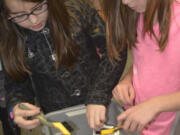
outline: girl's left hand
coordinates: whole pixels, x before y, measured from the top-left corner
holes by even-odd
[[[148,100],[146,101],[141,103],[135,106],[130,108],[124,112],[120,114],[117,118],[118,122],[118,127],[119,127],[123,126],[124,130],[132,132],[141,132],[145,127],[148,124],[153,120],[158,113],[158,108],[156,106],[157,103],[152,100]]]
[[[106,120],[106,107],[102,105],[90,104],[88,104],[87,107],[86,115],[90,128],[97,130],[101,129],[103,126]]]

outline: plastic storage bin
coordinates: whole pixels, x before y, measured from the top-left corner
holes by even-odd
[[[76,106],[68,108],[58,111],[53,112],[46,115],[45,116],[48,120],[53,121],[67,122],[68,124],[72,129],[71,135],[91,135],[93,134],[93,130],[89,128],[88,123],[86,117],[86,109],[84,105],[79,105],[77,106]],[[50,128],[45,126],[42,127],[42,132],[46,135],[62,135],[59,131],[54,128]]]
[[[79,106],[75,106],[61,110],[49,113],[45,115],[46,118],[51,121],[67,122],[68,124],[73,130],[71,133],[71,135],[100,135],[92,131],[94,130],[90,129],[86,118],[86,107],[83,105],[77,105]],[[117,124],[117,120],[116,122],[117,115],[123,111],[119,104],[113,101],[112,101],[107,110],[107,120],[106,124],[109,125],[116,126]],[[53,128],[49,128],[45,126],[42,127],[42,132],[46,135],[62,135],[59,131]],[[118,135],[137,135],[136,133],[132,134],[128,133],[126,133],[123,131],[121,131],[120,134],[115,134]]]

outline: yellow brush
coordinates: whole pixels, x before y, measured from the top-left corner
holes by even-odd
[[[59,130],[63,135],[71,135],[71,133],[66,129],[68,128],[64,128],[66,127],[60,122],[52,122],[53,126]]]
[[[121,128],[116,127],[108,129],[103,129],[100,131],[100,135],[107,135],[112,134],[119,130],[123,128],[123,126],[119,127]]]
[[[57,129],[64,135],[71,135],[71,134],[65,126],[60,122],[50,122],[45,118],[43,113],[41,111],[41,113],[33,117],[34,118],[39,119],[41,124],[45,125],[49,127],[53,127]],[[20,104],[17,106],[21,109],[26,110],[30,110],[28,107],[23,104]]]

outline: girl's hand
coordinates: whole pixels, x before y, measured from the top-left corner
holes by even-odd
[[[135,99],[135,94],[133,86],[130,80],[123,80],[119,82],[113,90],[112,95],[113,93],[113,97],[116,98],[114,99],[121,102],[125,105],[133,105],[134,97]]]
[[[126,131],[135,132],[135,131],[140,132],[144,129],[147,124],[150,124],[155,117],[158,113],[158,108],[156,107],[156,103],[152,100],[148,100],[129,109],[119,115],[117,119],[118,121],[118,127],[123,126],[123,127]]]
[[[97,130],[98,130],[103,127],[104,124],[106,120],[106,107],[102,105],[97,105],[89,104],[91,105],[87,105],[87,110],[86,115],[90,128]]]
[[[40,113],[40,108],[37,107],[31,104],[27,103],[22,103],[25,105],[30,109],[32,110],[23,110],[18,107],[18,103],[13,109],[14,121],[19,127],[26,129],[32,129],[36,127],[40,124],[40,121],[37,119],[31,120],[27,120],[27,118],[38,114]]]

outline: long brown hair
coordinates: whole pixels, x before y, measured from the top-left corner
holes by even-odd
[[[126,5],[122,4],[122,0],[103,0],[102,5],[107,22],[108,28],[107,43],[108,53],[112,61],[115,59],[119,59],[119,52],[125,48],[125,47],[130,46],[130,47],[134,46],[137,41],[136,36],[137,38],[137,27],[139,16],[139,14],[131,9]],[[145,13],[144,14],[144,22],[143,33],[144,37],[147,32],[148,32],[153,36],[155,37],[159,46],[160,50],[162,50],[165,48],[168,38],[170,24],[171,12],[171,4],[173,0],[147,0],[147,4]],[[159,39],[155,34],[153,30],[153,25],[154,19],[157,14],[157,18],[159,25],[159,29],[160,35]]]
[[[26,64],[24,55],[25,43],[25,39],[27,38],[21,38],[21,37],[18,33],[18,32],[14,26],[14,23],[10,21],[7,19],[8,13],[8,9],[7,9],[5,4],[5,0],[1,0],[0,3],[0,51],[1,59],[2,59],[5,70],[9,76],[11,76],[14,80],[19,81],[25,80],[24,79],[27,74],[31,74],[31,72]],[[58,69],[59,65],[62,65],[68,68],[72,67],[73,65],[76,61],[78,57],[78,52],[79,48],[76,44],[71,35],[72,31],[70,23],[69,16],[68,12],[65,6],[65,0],[48,0],[48,22],[50,27],[50,31],[52,36],[52,40],[54,44],[56,52],[56,69]],[[23,0],[21,1],[35,2],[39,3],[43,1],[44,0]]]

